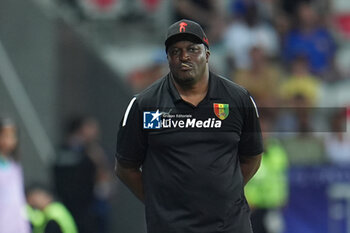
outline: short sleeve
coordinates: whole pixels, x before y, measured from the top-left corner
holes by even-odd
[[[127,167],[139,167],[143,163],[147,147],[147,142],[145,133],[142,128],[142,115],[139,109],[136,96],[130,102],[126,110],[123,118],[121,122],[117,138],[116,159],[122,166]]]
[[[239,141],[238,151],[239,155],[248,156],[254,156],[263,153],[263,145],[261,132],[259,120],[259,115],[257,107],[253,98],[248,94],[244,100],[245,105],[243,109],[243,128],[241,134],[240,143]]]

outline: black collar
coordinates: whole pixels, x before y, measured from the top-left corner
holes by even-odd
[[[220,98],[219,94],[218,85],[218,81],[219,77],[218,77],[214,74],[211,72],[209,72],[209,81],[208,92],[205,98],[208,99],[218,99]],[[173,82],[171,73],[169,73],[166,78],[167,78],[167,83],[169,91],[170,92],[174,102],[175,103],[182,100],[181,96],[180,95]]]

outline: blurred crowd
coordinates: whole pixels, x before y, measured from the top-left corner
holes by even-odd
[[[113,163],[109,161],[98,141],[99,137],[99,123],[92,117],[84,116],[82,117],[74,117],[66,121],[66,131],[61,145],[57,147],[55,160],[52,164],[51,169],[53,184],[44,184],[38,183],[24,184],[22,170],[18,148],[19,142],[17,125],[10,119],[6,118],[0,119],[0,233],[7,233],[13,232],[20,233],[105,233],[109,232],[109,223],[110,203],[114,189],[112,172]]]

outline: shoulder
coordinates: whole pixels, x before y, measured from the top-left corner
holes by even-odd
[[[164,76],[152,84],[144,90],[138,94],[134,96],[135,100],[136,103],[140,106],[147,106],[161,99],[165,92],[167,87],[167,81],[168,75],[166,75]]]
[[[219,97],[226,100],[231,106],[233,106],[244,109],[248,106],[251,107],[256,106],[252,96],[250,94],[245,88],[238,84],[219,75],[215,75],[217,82],[215,83],[217,83],[216,87],[219,93]]]
[[[249,96],[249,93],[245,88],[238,84],[220,75],[214,74],[212,72],[213,79],[214,77],[217,81],[217,86],[218,90],[223,90],[225,93],[226,94],[233,97],[238,97],[236,96],[242,97]]]
[[[44,210],[46,214],[52,216],[50,217],[57,216],[61,216],[63,214],[67,214],[68,210],[67,209],[62,203],[54,201],[55,202],[50,203]]]

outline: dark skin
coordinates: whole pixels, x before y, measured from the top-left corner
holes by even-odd
[[[195,106],[197,106],[205,97],[208,91],[209,79],[209,66],[208,64],[210,52],[203,44],[198,44],[188,41],[179,41],[170,46],[168,50],[167,55],[170,70],[174,84],[183,100]],[[116,174],[120,179],[135,195],[138,199],[144,202],[144,195],[142,179],[142,173],[139,167],[129,167],[116,163]],[[246,157],[240,155],[240,165],[244,181],[244,185],[254,176],[260,165],[261,155]]]
[[[209,76],[209,70],[208,65],[210,53],[203,44],[198,44],[188,41],[180,41],[175,43],[169,47],[167,55],[170,70],[172,74],[173,81],[182,99],[196,106],[197,106],[200,101],[203,100],[207,93],[208,88]]]
[[[130,167],[124,166],[119,163],[116,160],[115,167],[115,171],[116,175],[130,190],[140,201],[144,203],[144,195],[142,179],[142,173],[139,167]]]
[[[262,155],[263,154],[258,154],[260,155],[252,156],[245,156],[239,155],[239,159],[241,171],[243,176],[243,184],[246,185],[249,181],[255,174],[258,170],[260,166]]]

